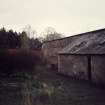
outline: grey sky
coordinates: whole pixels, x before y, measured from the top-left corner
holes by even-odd
[[[30,24],[36,31],[40,32],[44,31],[44,28],[51,26],[55,28],[58,32],[65,33],[66,35],[70,35],[88,31],[103,28],[105,28],[105,0],[0,0],[0,26],[4,26],[8,28],[11,28],[18,31],[22,30],[27,24]]]

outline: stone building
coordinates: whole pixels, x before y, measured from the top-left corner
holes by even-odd
[[[75,77],[82,79],[94,81],[101,83],[101,82],[104,83],[105,81],[105,77],[104,79],[105,73],[105,68],[104,64],[105,60],[105,29],[101,29],[101,30],[92,31],[90,32],[84,33],[77,35],[61,39],[47,42],[44,43],[43,48],[44,55],[46,59],[49,63],[50,64],[54,64],[58,65],[58,72]]]
[[[71,37],[66,37],[68,38],[56,39],[58,40],[47,41],[43,43],[42,47],[43,55],[45,59],[48,63],[48,64],[52,64],[57,65],[58,63],[57,58],[58,54],[58,50],[59,51],[66,47],[71,41]]]

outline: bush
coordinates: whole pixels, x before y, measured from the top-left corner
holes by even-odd
[[[41,60],[40,57],[30,51],[17,50],[11,51],[2,50],[1,52],[0,50],[0,71],[1,75],[3,73],[10,74],[16,72],[22,72],[20,71],[25,72],[32,72],[32,71],[35,67],[35,66],[39,64]]]

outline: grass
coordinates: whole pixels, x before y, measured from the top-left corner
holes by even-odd
[[[15,105],[14,103],[18,102],[17,103],[16,105],[36,105],[105,105],[105,90],[94,86],[85,81],[75,80],[72,79],[72,78],[64,76],[59,74],[55,71],[46,69],[42,64],[42,66],[38,66],[34,72],[33,71],[33,76],[29,74],[25,74],[25,78],[24,79],[22,75],[21,77],[22,81],[20,80],[18,75],[15,79],[13,78],[12,77],[9,81],[9,83],[12,82],[28,84],[24,87],[26,88],[22,87],[21,88],[12,86],[9,89],[9,86],[1,86],[0,91],[1,92],[2,90],[2,97],[0,93],[0,98],[3,104],[0,104],[0,105],[8,105],[6,103],[5,100],[7,100],[8,102],[8,97],[10,102],[10,97],[11,99],[11,103],[9,105]],[[24,101],[26,101],[27,102],[23,102],[23,96],[25,96]],[[13,94],[15,94],[15,100],[13,97],[12,98]],[[11,95],[7,95],[8,92]],[[19,100],[21,101],[19,104]],[[19,78],[17,79],[16,79],[17,77]],[[7,80],[8,79],[4,80],[7,81]],[[16,91],[17,89],[18,91],[18,92]],[[21,98],[19,97],[20,95],[21,97]],[[4,88],[4,92],[3,90]],[[15,88],[15,92],[14,90]],[[7,85],[7,82],[6,83]],[[12,91],[9,91],[10,90]],[[5,96],[6,95],[6,98]]]
[[[32,81],[33,87],[32,85],[33,89],[38,89],[42,91],[42,93],[39,92],[40,94],[36,96],[35,97],[33,100],[34,100],[35,105],[38,105],[40,103],[41,105],[105,105],[105,90],[100,88],[95,87],[94,85],[90,84],[89,83],[85,81],[73,80],[72,78],[57,74],[55,71],[47,70],[42,70],[42,68],[38,68],[38,71],[36,71],[34,77]],[[35,94],[36,93],[33,93],[33,98]],[[38,86],[40,87],[35,87]],[[35,82],[36,80],[36,84]],[[40,102],[38,103],[36,102]]]

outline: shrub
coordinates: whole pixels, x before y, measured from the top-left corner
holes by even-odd
[[[1,52],[0,50],[0,71],[1,75],[3,73],[10,74],[16,72],[22,72],[20,71],[25,72],[32,72],[32,71],[35,67],[35,66],[39,64],[41,60],[40,57],[30,51],[20,50],[6,51],[2,50]]]

